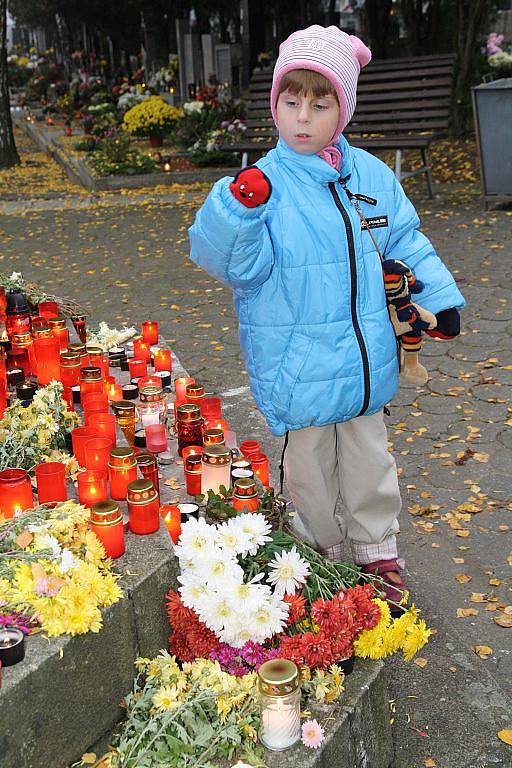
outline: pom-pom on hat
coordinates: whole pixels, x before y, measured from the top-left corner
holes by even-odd
[[[284,75],[292,70],[299,69],[313,70],[325,76],[335,88],[340,108],[340,118],[334,137],[338,136],[350,121],[355,110],[357,81],[360,69],[371,61],[371,52],[363,42],[355,36],[347,34],[335,26],[323,27],[319,25],[313,25],[305,29],[294,32],[280,45],[278,58],[274,69],[271,93],[271,110],[274,121],[277,125],[276,109],[280,83]]]

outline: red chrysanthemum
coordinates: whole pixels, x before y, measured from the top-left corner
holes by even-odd
[[[303,633],[301,643],[304,661],[310,668],[320,668],[326,663],[328,667],[332,662],[332,650],[330,642],[324,631],[322,630],[315,634],[311,632]]]
[[[167,612],[169,620],[172,626],[177,627],[193,619],[198,616],[193,610],[183,605],[180,594],[176,591],[170,590],[167,596]]]
[[[170,652],[180,660],[186,662],[192,662],[196,657],[189,645],[186,636],[180,632],[174,631],[169,639]]]
[[[302,635],[296,635],[290,636],[282,635],[280,638],[279,656],[290,660],[299,665],[304,664],[304,659],[302,645]]]
[[[290,607],[288,616],[287,625],[293,624],[302,619],[306,614],[306,600],[300,592],[297,592],[292,595],[286,595],[282,598],[284,602],[288,603]]]

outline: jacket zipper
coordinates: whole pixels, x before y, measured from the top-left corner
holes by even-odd
[[[357,271],[353,231],[349,215],[342,203],[336,190],[334,182],[330,182],[328,186],[335,203],[342,216],[344,223],[347,237],[349,254],[351,283],[351,312],[352,322],[359,347],[363,365],[364,387],[364,395],[363,404],[358,416],[364,415],[368,407],[370,399],[370,374],[368,354],[367,351],[357,315]]]

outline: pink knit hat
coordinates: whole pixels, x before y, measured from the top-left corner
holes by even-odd
[[[300,69],[313,70],[325,76],[335,88],[340,108],[340,118],[334,137],[339,135],[350,121],[355,110],[357,81],[360,69],[371,61],[371,52],[363,42],[355,36],[347,34],[335,26],[325,27],[313,25],[305,29],[294,32],[280,45],[279,54],[274,70],[271,94],[271,110],[274,121],[277,125],[276,106],[282,77],[291,70]]]

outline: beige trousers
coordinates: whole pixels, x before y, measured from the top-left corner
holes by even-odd
[[[362,416],[343,423],[290,431],[284,459],[285,481],[295,508],[293,524],[296,533],[313,546],[331,556],[339,549],[341,555],[341,542],[345,539],[349,540],[355,564],[365,564],[378,560],[398,557],[395,533],[399,530],[398,520],[401,504],[395,460],[387,448],[387,434],[382,411],[369,416]],[[334,516],[339,496],[344,505],[344,516],[341,522]]]

